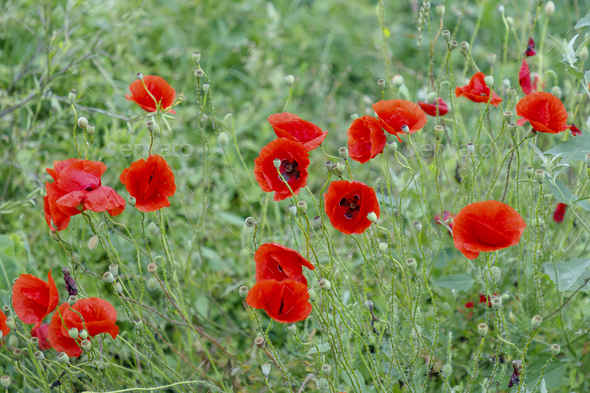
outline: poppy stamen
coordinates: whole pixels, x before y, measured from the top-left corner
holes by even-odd
[[[356,194],[352,199],[342,198],[339,204],[339,205],[347,208],[344,214],[346,218],[350,219],[352,218],[359,213],[360,209],[360,197]]]
[[[300,173],[301,173],[299,165],[296,160],[290,161],[286,159],[281,160],[280,173],[288,183],[293,177],[296,180],[300,178]]]

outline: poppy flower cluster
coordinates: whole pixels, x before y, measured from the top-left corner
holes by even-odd
[[[264,309],[273,320],[283,323],[292,323],[306,319],[312,310],[312,306],[309,302],[309,295],[307,285],[307,280],[303,274],[303,267],[314,271],[314,266],[296,251],[276,243],[267,243],[260,246],[255,254],[256,270],[256,283],[248,293],[246,300],[247,304],[256,309]]]

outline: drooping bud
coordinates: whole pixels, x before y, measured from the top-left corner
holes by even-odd
[[[305,214],[306,214],[307,210],[307,203],[304,201],[299,201],[297,204],[297,209],[300,213]]]
[[[149,290],[152,291],[156,290],[158,287],[158,282],[156,278],[152,276],[148,281],[147,285]]]
[[[333,166],[333,165],[332,161],[329,161],[329,160],[325,162],[325,165],[326,169],[331,170]]]
[[[401,87],[404,83],[404,79],[401,75],[397,74],[392,78],[392,82],[395,87],[397,88]]]
[[[342,147],[338,150],[340,157],[344,160],[345,160],[349,157],[348,150],[346,147]]]
[[[532,318],[531,323],[531,325],[533,329],[537,329],[541,324],[543,320],[543,319],[540,315],[536,315]]]
[[[359,117],[358,113],[354,113],[350,115],[350,119],[354,121],[355,120],[359,118]]]
[[[287,75],[286,77],[285,75],[285,80],[288,85],[291,86],[294,84],[294,76],[292,75]]]
[[[483,337],[484,336],[486,336],[488,332],[488,325],[484,323],[480,323],[478,326],[478,334]]]
[[[587,60],[588,60],[589,55],[589,51],[587,47],[583,47],[579,55],[581,60],[585,62]]]
[[[372,312],[374,308],[374,304],[372,300],[366,300],[363,304],[364,307],[371,312]]]
[[[308,291],[309,296],[309,300],[311,301],[315,301],[316,297],[316,296],[315,292],[313,288],[310,288]]]
[[[68,356],[65,352],[60,352],[57,357],[58,361],[63,364],[66,364],[70,362],[70,360]]]
[[[86,129],[88,126],[88,120],[84,117],[80,117],[77,122],[78,126],[82,129]]]
[[[135,329],[142,331],[144,327],[144,323],[143,320],[139,319],[137,320],[135,320],[134,323]]]
[[[142,82],[144,78],[142,73],[137,73],[136,76],[138,80],[142,80]]]
[[[255,345],[260,348],[262,349],[266,346],[264,338],[260,336],[258,336],[254,341]]]
[[[387,143],[387,147],[392,151],[397,151],[397,143],[396,141],[392,141]]]
[[[268,363],[264,363],[261,367],[263,373],[266,378],[268,378],[269,375],[271,370],[271,364],[267,362]]]
[[[560,87],[556,85],[554,86],[553,86],[550,93],[559,99],[563,98],[562,97],[562,91]]]
[[[149,273],[154,274],[157,272],[157,265],[154,263],[152,262],[148,264],[147,268]]]
[[[121,294],[123,293],[123,289],[121,284],[118,280],[117,283],[116,281],[114,287],[115,291],[119,294]]]
[[[506,17],[506,21],[509,26],[513,26],[514,24],[514,20],[511,16],[507,16],[509,17]]]
[[[443,366],[442,373],[443,377],[447,378],[451,376],[453,372],[453,368],[452,365],[448,364],[447,364]]]
[[[224,132],[220,132],[218,138],[218,142],[220,146],[225,147],[228,145],[229,141],[228,135]]]
[[[557,356],[560,352],[560,346],[557,344],[553,344],[550,349],[553,356]]]
[[[112,284],[114,281],[114,276],[109,272],[105,272],[103,275],[103,281],[109,284]]]
[[[249,290],[247,286],[240,286],[239,290],[239,294],[242,299],[245,299],[247,297]]]
[[[377,217],[376,213],[372,212],[370,212],[367,214],[367,218],[370,222],[375,223],[376,223],[378,218]]]
[[[406,268],[407,266],[410,270],[415,271],[417,267],[417,263],[415,259],[414,258],[411,258],[407,259],[405,263],[406,263]]]
[[[545,177],[545,173],[542,169],[538,169],[537,171],[536,169],[534,176],[535,180],[541,182],[543,181]]]
[[[324,279],[321,279],[318,283],[319,288],[323,290],[329,291],[331,288],[331,284],[328,280]]]
[[[18,337],[14,334],[11,334],[8,339],[8,348],[17,348],[19,345],[19,341]]]
[[[79,333],[78,329],[75,327],[73,327],[68,330],[69,337],[75,340],[78,337]]]
[[[288,332],[294,335],[296,335],[297,331],[297,328],[295,324],[288,324],[287,327]]]
[[[75,89],[72,89],[68,95],[68,101],[71,105],[72,104],[75,102],[77,95],[77,93]]]
[[[505,10],[504,6],[503,5],[499,5],[498,7],[498,11],[502,14],[504,14]]]
[[[409,126],[405,124],[404,125],[403,124],[401,128],[402,132],[403,132],[407,134],[408,134],[410,130],[409,131]]]
[[[129,196],[127,200],[129,205],[133,207],[136,205],[136,198],[132,196]]]
[[[413,224],[414,228],[417,232],[421,232],[422,228],[422,225],[420,221],[414,221]]]
[[[487,60],[491,67],[493,67],[495,64],[497,59],[497,55],[494,53],[489,53],[487,56]]]
[[[545,13],[548,17],[552,17],[554,15],[555,11],[555,5],[553,1],[548,1],[545,5]]]
[[[313,220],[312,225],[314,229],[318,229],[322,227],[323,221],[322,223],[322,218],[320,216],[316,216]]]
[[[68,297],[68,303],[70,306],[74,306],[76,303],[78,299],[77,295],[72,295]]]
[[[246,227],[253,227],[257,225],[257,224],[256,220],[252,217],[248,217],[247,219],[246,217],[245,223]]]
[[[146,127],[147,127],[149,132],[152,134],[155,128],[155,124],[152,120],[148,120],[146,123]]]

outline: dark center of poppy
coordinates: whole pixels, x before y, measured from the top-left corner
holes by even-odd
[[[301,173],[299,165],[295,160],[290,161],[287,159],[283,159],[280,166],[279,170],[284,179],[288,182],[292,179],[296,180],[300,178],[300,173]]]
[[[283,310],[284,306],[284,301],[282,298],[281,301],[280,307],[278,313],[280,315],[282,315]]]
[[[283,271],[283,267],[282,269],[281,265],[278,265],[278,269],[282,274]]]
[[[152,183],[151,182],[154,177],[155,176],[151,175],[150,176],[148,183]]]
[[[95,188],[90,185],[89,185],[85,187],[85,191],[89,191],[87,192],[94,190],[94,189]]]
[[[339,204],[339,205],[344,207],[346,208],[344,214],[345,218],[351,219],[359,213],[361,205],[360,204],[360,197],[356,194],[352,199],[342,198]]]

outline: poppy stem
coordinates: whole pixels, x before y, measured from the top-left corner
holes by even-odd
[[[82,157],[79,147],[76,137],[76,131],[78,119],[74,104],[73,102],[71,105],[72,111],[73,109],[75,119],[74,123],[73,132],[73,137],[78,154],[80,160]]]

